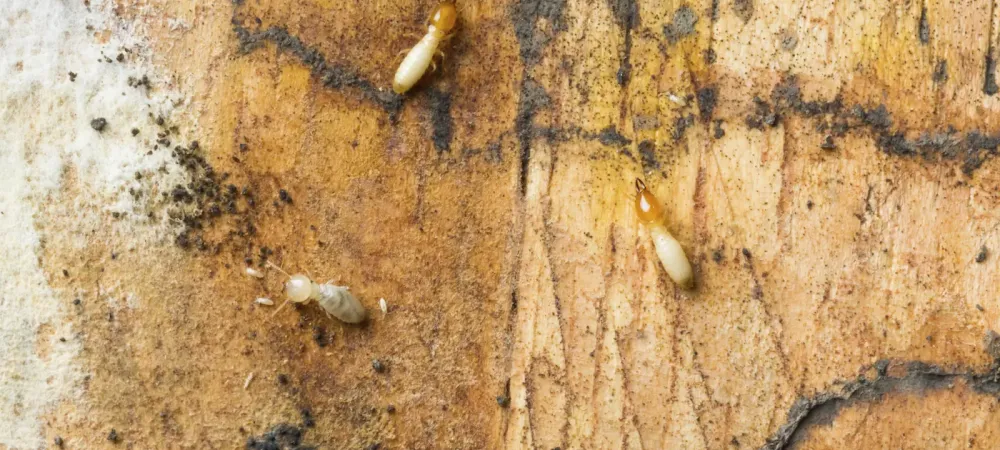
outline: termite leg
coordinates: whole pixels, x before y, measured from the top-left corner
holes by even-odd
[[[437,68],[437,67],[436,63],[432,60],[431,63],[431,71],[432,73],[436,72]]]

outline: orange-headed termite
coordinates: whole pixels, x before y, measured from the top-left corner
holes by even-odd
[[[428,30],[425,36],[409,51],[397,70],[393,82],[393,89],[398,95],[406,92],[416,84],[430,66],[434,65],[433,60],[434,55],[439,53],[444,56],[438,49],[441,42],[449,36],[456,24],[458,14],[455,4],[451,1],[444,1],[434,9],[428,21]]]
[[[666,272],[677,285],[684,289],[692,289],[694,285],[693,272],[690,263],[678,241],[671,235],[664,225],[664,212],[660,203],[646,187],[643,181],[637,178],[636,183],[637,195],[635,201],[635,208],[638,218],[647,228],[653,241],[657,255]]]

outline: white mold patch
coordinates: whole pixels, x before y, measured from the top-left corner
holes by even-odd
[[[21,449],[45,448],[44,419],[61,401],[77,401],[81,396],[80,382],[86,370],[78,366],[79,340],[58,338],[75,335],[67,318],[72,312],[71,296],[51,287],[40,262],[44,245],[56,245],[37,227],[41,216],[50,222],[99,220],[109,211],[135,209],[135,199],[122,187],[139,172],[151,173],[162,186],[181,180],[184,172],[175,167],[168,152],[147,154],[149,139],[156,139],[148,114],[168,114],[179,99],[163,89],[130,86],[129,78],[155,77],[140,39],[112,17],[110,0],[80,1],[50,0],[0,0],[0,119],[0,251],[0,264],[0,448]],[[165,219],[145,222],[136,240],[168,235],[172,225]],[[44,216],[38,213],[54,202],[68,203],[74,217]],[[59,244],[69,248],[87,246],[87,239],[61,235]],[[77,194],[70,198],[62,189],[68,172],[72,172]],[[118,295],[132,308],[140,303],[125,288]],[[115,223],[116,233],[129,231],[135,224],[126,219]],[[132,136],[133,127],[145,129],[145,136]],[[107,123],[99,132],[100,122],[91,122],[102,117]]]

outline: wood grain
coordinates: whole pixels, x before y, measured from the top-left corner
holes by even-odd
[[[983,339],[998,327],[997,140],[1000,102],[987,92],[1000,15],[991,1],[797,2],[752,0],[640,1],[541,0],[460,2],[460,30],[441,69],[401,101],[387,94],[398,51],[410,46],[431,3],[255,0],[213,3],[152,1],[120,4],[122,18],[146,25],[157,61],[191,97],[193,124],[211,165],[264,199],[252,216],[258,232],[248,241],[226,238],[236,224],[223,221],[205,231],[224,245],[217,255],[177,249],[167,241],[103,266],[89,264],[78,279],[103,286],[121,285],[149,300],[110,326],[97,306],[75,319],[85,345],[84,366],[90,374],[85,406],[68,402],[53,414],[48,430],[87,448],[113,447],[102,432],[113,425],[134,448],[233,448],[281,423],[302,424],[307,409],[316,426],[304,428],[304,443],[322,448],[550,448],[709,449],[738,448],[993,448],[996,384],[985,379],[997,366]],[[345,282],[375,316],[365,327],[340,326],[309,305],[267,320],[268,312],[247,306],[264,292],[281,299],[278,274],[260,284],[239,275],[242,260],[269,246],[284,268]],[[669,213],[668,224],[694,263],[698,290],[684,294],[665,275],[631,208],[634,178],[642,176]],[[920,362],[953,375],[949,386],[919,382],[860,400],[844,383],[906,377],[874,369],[880,361]],[[66,261],[94,261],[130,236],[104,235],[83,248],[51,246],[44,267],[56,275]],[[72,210],[65,205],[43,213],[40,227],[52,244],[82,231],[56,223]],[[848,402],[819,424],[804,419],[829,398]],[[184,17],[194,25],[187,31],[170,30],[158,16]],[[288,190],[295,203],[273,207],[279,188]],[[320,327],[333,338],[323,347],[313,337]],[[373,358],[387,363],[387,373],[372,371]],[[380,296],[390,304],[387,316],[376,311]],[[250,371],[257,375],[249,390],[241,387]],[[820,148],[829,134],[836,149]]]

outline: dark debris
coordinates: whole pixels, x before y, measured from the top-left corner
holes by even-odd
[[[95,130],[99,132],[103,132],[108,125],[108,121],[102,117],[93,119],[90,123],[91,127]]]
[[[304,430],[300,427],[288,424],[278,424],[261,436],[247,438],[246,449],[251,450],[315,450],[316,447],[302,444]]]
[[[686,37],[694,34],[696,24],[698,20],[697,14],[687,5],[683,5],[675,11],[671,22],[663,26],[663,33],[669,43],[673,44]]]

